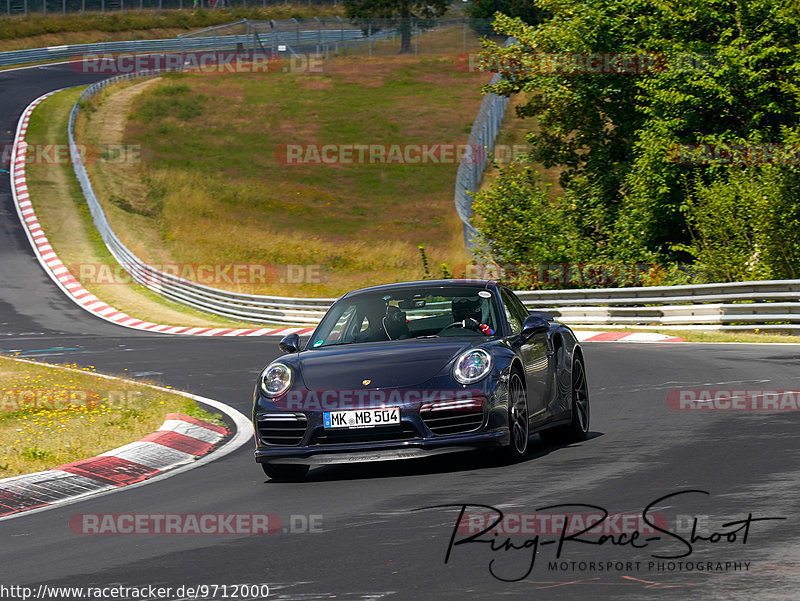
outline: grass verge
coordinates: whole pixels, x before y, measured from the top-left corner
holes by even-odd
[[[57,255],[77,278],[80,274],[81,266],[114,266],[116,262],[109,252],[96,229],[71,165],[68,161],[49,159],[54,153],[46,154],[45,149],[54,147],[63,149],[67,148],[67,125],[69,114],[83,87],[60,92],[43,101],[33,112],[26,137],[29,147],[26,175],[33,208]],[[203,326],[256,327],[253,323],[228,320],[167,301],[141,285],[124,283],[124,279],[119,283],[118,279],[107,283],[83,281],[85,288],[110,305],[136,318],[155,323],[184,326]],[[58,156],[66,156],[59,151]]]
[[[228,23],[246,18],[251,20],[332,18],[343,13],[342,6],[312,6],[302,3],[289,3],[267,7],[237,8],[213,10],[178,10],[112,11],[91,13],[43,16],[39,14],[31,14],[27,19],[22,16],[0,17],[0,37],[3,51],[63,45],[130,40],[171,38],[195,30]]]
[[[92,373],[90,368],[76,368],[86,373],[19,361],[0,355],[0,478],[39,471],[93,456],[134,441],[158,429],[167,413],[182,413],[219,424],[223,423],[220,415],[208,413],[190,399],[179,395],[166,393],[135,382],[104,379]]]

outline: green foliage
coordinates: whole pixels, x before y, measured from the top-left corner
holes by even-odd
[[[431,279],[431,275],[429,267],[429,263],[427,257],[424,246],[422,245],[418,245],[418,249],[420,254],[420,258],[422,263],[424,275],[424,279]]]
[[[535,3],[528,0],[471,0],[465,10],[465,14],[472,19],[491,19],[498,12],[511,17],[518,17],[527,24],[536,24],[542,21],[542,10]]]
[[[27,447],[23,448],[20,454],[23,458],[33,460],[46,460],[54,457],[54,453],[51,451],[39,448],[37,445],[32,447]]]
[[[800,276],[800,207],[793,198],[799,182],[796,174],[783,173],[773,167],[757,167],[732,172],[728,181],[719,180],[708,185],[696,180],[687,201],[686,210],[694,241],[685,249],[696,258],[702,278],[707,281],[734,281],[772,279],[794,279]]]
[[[371,19],[399,19],[399,26],[401,37],[401,53],[410,53],[412,48],[411,41],[412,22],[440,17],[445,13],[450,3],[450,0],[345,0],[345,15],[356,22],[365,22]]]
[[[698,257],[687,222],[689,195],[696,195],[695,210],[708,195],[697,191],[725,186],[742,165],[678,164],[672,150],[679,144],[798,144],[800,128],[800,32],[798,12],[785,1],[763,0],[537,0],[536,5],[550,15],[537,27],[503,15],[496,17],[495,30],[517,38],[520,44],[507,49],[491,41],[485,42],[484,61],[504,74],[499,84],[485,88],[499,94],[530,93],[530,100],[517,110],[521,116],[536,118],[538,128],[526,136],[532,146],[531,159],[549,168],[562,168],[561,184],[572,210],[571,222],[578,232],[596,246],[595,256],[609,260],[669,263]],[[598,52],[604,61],[623,55],[637,56],[645,67],[631,73],[605,68],[596,73],[587,68],[587,57]],[[790,166],[778,165],[770,168],[771,177],[760,181],[760,194],[782,199],[784,193],[775,189],[777,179],[789,177]],[[498,252],[535,258],[543,252],[539,237],[532,244],[495,245]],[[791,219],[790,203],[775,201],[776,220]],[[784,256],[779,273],[789,273],[796,259]],[[695,211],[695,244],[701,235],[698,223],[709,224]],[[724,268],[725,277],[744,277],[744,272]],[[558,234],[552,234],[551,247],[564,247]],[[756,192],[726,191],[740,199]],[[766,256],[766,240],[761,240],[761,256]]]
[[[504,265],[520,266],[519,277],[528,271],[524,265],[563,263],[579,260],[590,255],[591,249],[580,235],[574,219],[575,213],[564,198],[551,198],[538,173],[528,166],[513,163],[509,166],[500,169],[500,174],[493,186],[477,194],[473,204],[473,210],[476,216],[474,223],[481,235],[483,246],[478,254]],[[514,282],[520,284],[530,284],[533,282]]]

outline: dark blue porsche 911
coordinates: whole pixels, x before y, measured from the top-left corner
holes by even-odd
[[[589,398],[582,351],[572,331],[545,313],[528,311],[512,291],[493,281],[431,280],[376,286],[347,293],[332,305],[303,348],[297,334],[287,335],[279,344],[286,355],[270,364],[260,373],[254,394],[253,422],[257,447],[254,456],[271,479],[300,479],[312,465],[412,458],[479,448],[497,448],[508,461],[515,461],[527,454],[529,437],[536,432],[547,442],[572,442],[586,439],[589,426]]]

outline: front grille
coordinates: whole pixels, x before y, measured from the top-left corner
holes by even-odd
[[[260,440],[265,444],[282,445],[299,445],[306,431],[308,421],[306,416],[301,413],[275,413],[262,415],[257,418],[258,431]]]
[[[421,410],[420,415],[423,421],[433,434],[438,435],[456,434],[469,432],[480,428],[484,420],[484,413],[482,409],[472,410],[448,409],[432,409],[428,410]]]
[[[401,428],[396,427],[388,428],[372,428],[329,430],[322,430],[312,437],[310,444],[323,445],[355,443],[381,442],[409,440],[421,437],[411,424],[404,422]]]

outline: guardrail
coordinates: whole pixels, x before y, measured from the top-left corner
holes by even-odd
[[[179,38],[95,43],[87,44],[53,46],[45,48],[0,52],[0,66],[6,66],[78,58],[85,55],[124,54],[137,54],[175,52],[194,50],[220,50],[233,49],[239,46],[258,50],[253,34],[243,34],[190,38]],[[348,29],[305,30],[298,33],[279,32],[259,34],[261,42],[269,44],[275,43],[314,44],[364,41],[368,38],[360,30]],[[386,31],[372,38],[386,36]]]
[[[667,329],[699,329],[750,330],[757,327],[761,329],[800,330],[800,280],[776,280],[675,286],[526,291],[517,293],[528,308],[546,310],[565,322],[576,325],[609,325],[639,328],[655,325]]]
[[[477,153],[473,151],[473,158],[478,160],[463,161],[458,168],[456,178],[454,200],[457,213],[463,224],[465,244],[468,248],[474,248],[478,232],[471,223],[473,196],[480,188],[487,162],[487,153],[492,151],[509,101],[508,97],[491,94],[485,94],[479,112],[472,126],[468,142],[470,149],[483,149]],[[493,85],[499,82],[501,75],[497,72],[489,82]],[[514,42],[514,38],[509,38],[506,42],[506,47]]]

